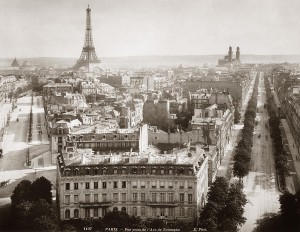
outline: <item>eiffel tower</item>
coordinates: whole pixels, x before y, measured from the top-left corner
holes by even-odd
[[[93,44],[92,32],[91,21],[91,10],[88,5],[88,7],[86,10],[87,13],[86,18],[85,40],[81,55],[74,68],[78,70],[80,68],[84,66],[89,73],[91,69],[96,66],[99,68],[101,68],[97,65],[99,65],[101,61],[98,58],[96,54],[94,45]]]

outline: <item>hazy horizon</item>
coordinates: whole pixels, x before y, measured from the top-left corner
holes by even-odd
[[[300,1],[296,0],[283,1],[279,0],[226,0],[184,0],[101,0],[97,1],[89,0],[9,0],[0,0],[0,7],[2,11],[0,18],[0,57],[52,57],[79,58],[83,47],[85,30],[86,8],[90,4],[94,45],[98,57],[164,56],[173,56],[227,54],[229,45],[233,47],[234,54],[237,46],[241,48],[241,54],[268,55],[300,55],[300,30],[298,16],[300,5]]]

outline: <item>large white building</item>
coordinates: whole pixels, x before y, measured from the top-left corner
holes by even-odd
[[[208,157],[204,156],[205,152],[200,147],[193,151],[186,149],[177,151],[171,154],[158,154],[154,152],[145,153],[125,152],[121,154],[117,154],[95,155],[90,149],[82,150],[78,150],[70,156],[67,154],[58,156],[58,167],[57,172],[58,194],[57,199],[59,203],[60,219],[65,220],[77,218],[97,218],[102,217],[110,210],[117,209],[121,211],[125,211],[130,215],[139,216],[142,220],[163,219],[171,223],[175,220],[190,222],[194,221],[202,207],[204,206],[208,188]]]

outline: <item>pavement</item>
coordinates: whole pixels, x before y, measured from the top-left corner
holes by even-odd
[[[293,165],[293,169],[290,178],[289,176],[289,181],[293,178],[293,174],[297,176],[297,182],[289,185],[287,185],[289,192],[293,193],[294,194],[298,191],[300,190],[300,156],[295,146],[295,142],[286,119],[281,119],[281,126],[282,136],[285,148],[289,156],[290,155],[291,156]]]

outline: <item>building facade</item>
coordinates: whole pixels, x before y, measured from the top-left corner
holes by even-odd
[[[103,217],[107,212],[115,209],[126,212],[130,215],[138,216],[143,220],[163,219],[170,223],[179,220],[189,222],[193,222],[204,205],[208,188],[207,169],[208,171],[208,157],[203,156],[203,150],[195,152],[186,150],[173,154],[164,155],[148,154],[146,155],[138,154],[134,156],[129,154],[100,156],[89,154],[80,153],[71,159],[65,159],[63,155],[58,155],[58,174],[57,179],[58,185],[58,194],[57,198],[59,202],[60,220],[66,220],[73,218],[96,218]]]

